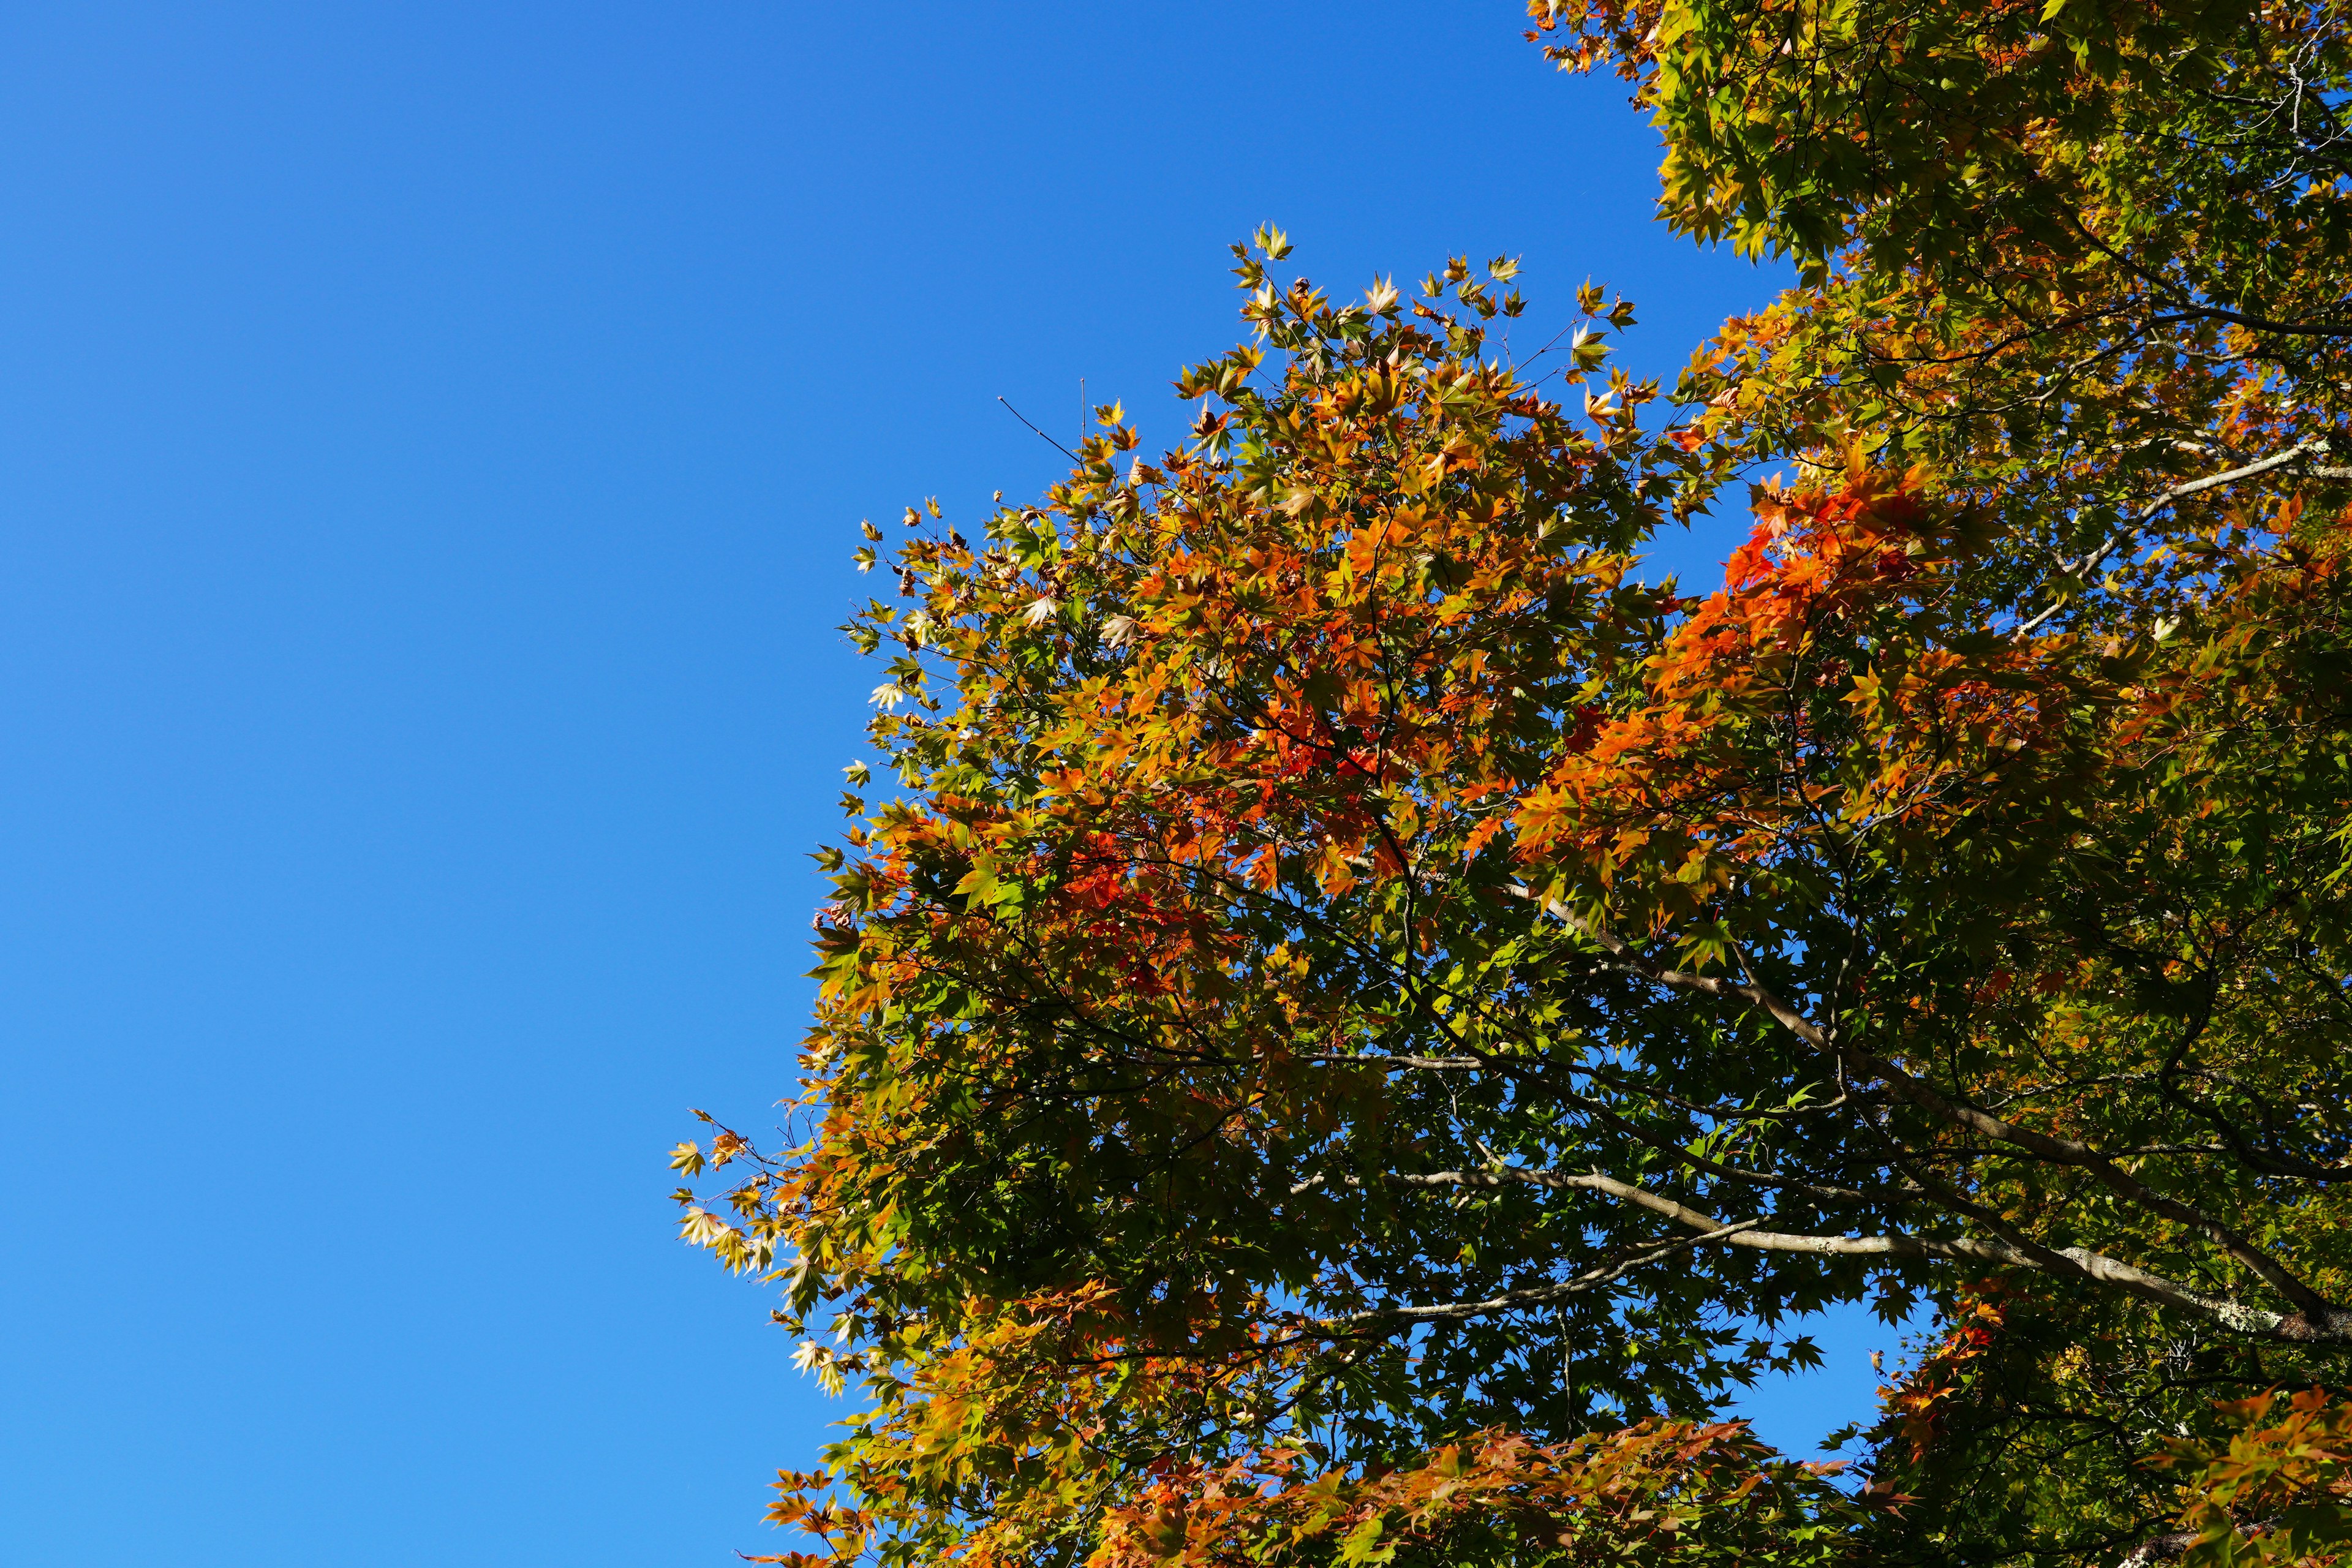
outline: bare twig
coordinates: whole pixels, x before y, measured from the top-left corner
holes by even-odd
[[[999,394],[996,400],[1007,409],[1013,416],[1053,447],[1075,462],[1078,460],[1076,454],[1048,435],[1024,416]]]

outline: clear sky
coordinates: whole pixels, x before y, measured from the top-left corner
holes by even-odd
[[[1047,482],[1058,459],[992,401],[1000,393],[1058,433],[1076,421],[1078,379],[1140,416],[1147,444],[1177,438],[1170,377],[1237,336],[1224,244],[1272,218],[1297,240],[1293,265],[1352,293],[1381,270],[1415,278],[1453,252],[1524,257],[1533,330],[1549,331],[1587,275],[1612,281],[1645,306],[1633,363],[1665,371],[1726,311],[1765,300],[1774,279],[1677,242],[1648,220],[1655,153],[1613,82],[1562,79],[1519,37],[1516,3],[861,4],[75,3],[0,9],[0,1562],[26,1568],[722,1564],[776,1542],[757,1519],[774,1467],[810,1461],[833,1409],[793,1373],[761,1297],[675,1242],[664,1156],[698,1104],[751,1131],[790,1083],[822,840],[874,679],[838,638],[858,520],[936,493],[954,519]],[[1767,1433],[1795,1442],[1868,1406],[1867,1329],[1832,1336],[1832,1370],[1753,1403]],[[1685,567],[1721,559],[1719,531],[1669,551]]]

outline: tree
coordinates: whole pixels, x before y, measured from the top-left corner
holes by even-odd
[[[714,1206],[683,1188],[688,1238],[782,1281],[803,1365],[871,1396],[820,1475],[786,1476],[773,1517],[882,1563],[1575,1562],[1709,1552],[1746,1561],[2340,1560],[2347,1529],[2352,1244],[2345,1065],[2352,1039],[2352,632],[2345,352],[2352,341],[2352,76],[2340,7],[1991,0],[1536,0],[1531,36],[1570,69],[1613,64],[1664,132],[1664,216],[1696,237],[1795,259],[1801,286],[1702,348],[1670,399],[1605,364],[1633,307],[1587,289],[1574,335],[1523,363],[1489,353],[1487,323],[1521,309],[1507,259],[1344,302],[1275,274],[1284,237],[1235,247],[1254,340],[1179,380],[1204,409],[1187,447],[1150,464],[1117,406],[1042,505],[1003,507],[969,540],[933,510],[889,561],[899,591],[851,623],[868,653],[896,644],[871,732],[904,792],[856,816],[818,932],[823,1000],[803,1058],[806,1142],[766,1154],[730,1130],[677,1159],[747,1172]],[[1729,1389],[1816,1356],[1795,1315],[1848,1300],[1937,1310],[1942,1341],[1889,1389],[1858,1494],[1717,1420]],[[1769,469],[1746,495],[1756,528],[1710,594],[1636,580],[1644,542]]]

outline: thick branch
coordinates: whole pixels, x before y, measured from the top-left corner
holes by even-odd
[[[1853,1070],[1880,1078],[1898,1096],[1944,1122],[2013,1146],[2048,1163],[2081,1168],[2120,1196],[2203,1234],[2294,1305],[2302,1318],[2321,1323],[2345,1314],[2266,1253],[2225,1225],[2194,1206],[2147,1188],[2092,1146],[2017,1125],[1966,1102],[1952,1100],[1890,1061],[1843,1045],[1781,998],[1759,984],[1685,973],[1648,963],[1608,931],[1584,923],[1557,900],[1549,900],[1547,910],[1611,954],[1625,970],[1667,988],[1740,1003],[1762,1010],[1795,1036]]]
[[[2147,1568],[2154,1563],[2174,1561],[2183,1556],[2198,1539],[2199,1531],[2184,1531],[2158,1535],[2140,1543],[2118,1563],[2118,1568]]]
[[[1597,1192],[1647,1210],[1697,1234],[1564,1280],[1511,1291],[1480,1300],[1385,1308],[1355,1314],[1342,1321],[1469,1319],[1513,1310],[1585,1292],[1682,1247],[1709,1245],[1823,1257],[1875,1257],[1958,1261],[2032,1268],[2122,1289],[2150,1300],[2210,1316],[2234,1331],[2261,1337],[2307,1342],[2352,1342],[2352,1311],[2284,1314],[2210,1295],[2084,1247],[2055,1249],[2001,1241],[1898,1235],[1832,1236],[1764,1230],[1762,1219],[1730,1223],[1675,1200],[1599,1173],[1561,1173],[1506,1166],[1488,1170],[1391,1174],[1384,1179],[1403,1186],[1489,1188],[1513,1184]]]
[[[2165,509],[2193,495],[2283,468],[2327,450],[2326,442],[2314,438],[2269,458],[2173,487],[2163,492],[2117,529],[2091,552],[2061,567],[2060,579],[2079,577],[2097,567]],[[2063,594],[2058,600],[2018,626],[2012,635],[2019,639],[2027,637],[2055,615],[2067,602]],[[2340,477],[2346,470],[2319,469],[2320,477]]]

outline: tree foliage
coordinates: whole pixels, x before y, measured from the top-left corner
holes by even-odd
[[[887,664],[870,734],[898,791],[848,800],[793,1146],[763,1152],[726,1129],[677,1163],[740,1176],[713,1200],[682,1188],[688,1238],[781,1283],[804,1367],[866,1396],[822,1473],[785,1476],[773,1517],[815,1536],[814,1558],[994,1564],[1318,1563],[2340,1561],[2345,1552],[2351,1314],[2352,459],[2343,357],[2352,342],[2352,62],[2341,7],[2073,0],[1536,0],[1529,36],[1570,69],[1613,66],[1664,134],[1662,216],[1696,238],[1795,259],[1800,285],[1702,348],[1671,395],[1606,363],[1633,307],[1587,288],[1575,328],[1522,361],[1489,335],[1523,309],[1507,258],[1344,300],[1284,274],[1280,234],[1235,248],[1252,340],[1178,380],[1202,410],[1186,444],[1151,462],[1115,405],[1048,496],[964,525],[917,508],[850,635]],[[1817,1358],[1801,1315],[1834,1301],[1935,1310],[1942,1337],[1887,1389],[1857,1491],[1718,1421],[1734,1389]],[[1640,557],[1661,528],[1738,503],[1754,527],[1711,591],[1643,582]]]

